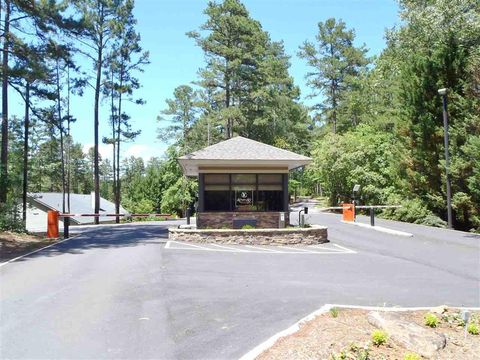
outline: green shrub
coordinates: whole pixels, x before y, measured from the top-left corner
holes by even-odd
[[[438,323],[438,319],[436,315],[431,313],[427,313],[424,318],[425,322],[425,325],[430,327],[433,328],[437,327]]]
[[[383,211],[381,215],[384,218],[403,221],[424,225],[445,228],[447,223],[441,219],[428,209],[424,202],[419,199],[406,199],[396,194],[392,194],[387,200],[387,203],[392,204],[398,204],[403,206],[397,209],[388,209]]]
[[[331,316],[334,318],[337,318],[339,313],[339,312],[338,308],[334,307],[332,307],[329,311]]]
[[[468,333],[472,335],[479,335],[479,326],[476,324],[472,322],[468,324],[467,329]]]
[[[372,339],[372,343],[377,346],[379,346],[385,343],[388,339],[388,335],[385,331],[379,330],[374,330],[372,333],[371,337]]]
[[[246,225],[243,225],[241,229],[243,230],[254,229],[255,229],[255,227],[249,224],[244,224]]]
[[[26,232],[21,216],[21,210],[19,204],[8,203],[6,204],[0,204],[0,231]]]
[[[408,353],[404,356],[403,360],[421,360],[421,358],[418,354],[414,353]]]

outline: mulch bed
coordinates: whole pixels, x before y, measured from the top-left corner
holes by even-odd
[[[331,313],[322,314],[301,326],[299,331],[291,335],[281,338],[270,348],[256,358],[261,360],[286,359],[367,359],[371,360],[386,359],[390,360],[397,359],[403,360],[406,354],[412,354],[412,352],[399,346],[389,339],[385,344],[378,346],[373,345],[371,341],[371,334],[376,328],[367,321],[368,310],[348,309],[338,309],[338,317],[333,317]],[[463,360],[480,359],[480,335],[467,334],[464,338],[464,328],[457,322],[459,311],[455,309],[450,308],[442,314],[436,314],[440,321],[436,328],[430,328],[424,325],[424,317],[427,311],[409,311],[401,312],[403,319],[414,322],[425,328],[445,335],[447,340],[445,349],[439,351],[435,359],[442,360],[462,359]],[[480,320],[480,312],[474,312],[472,316],[477,325]],[[362,357],[367,352],[363,349],[367,349],[368,357]]]
[[[43,235],[38,235],[25,233],[5,232],[0,232],[0,261],[7,261],[14,258],[28,253],[37,249],[48,245],[57,242],[53,239],[48,239]]]

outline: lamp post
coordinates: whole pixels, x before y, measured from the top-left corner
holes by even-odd
[[[448,131],[448,123],[447,100],[447,96],[448,88],[443,88],[438,90],[438,94],[442,96],[443,108],[444,135],[445,160],[446,180],[447,209],[447,214],[448,228],[452,230],[452,219],[451,196],[451,187],[449,165],[449,152],[448,148],[449,144]]]

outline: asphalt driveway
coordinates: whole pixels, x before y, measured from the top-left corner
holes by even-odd
[[[265,251],[196,251],[180,245],[166,247],[166,223],[128,225],[96,228],[68,241],[12,263],[0,267],[0,358],[97,359],[111,358],[134,359],[226,359],[237,358],[264,340],[326,303],[377,305],[426,306],[444,304],[460,306],[480,306],[480,237],[469,234],[412,226],[409,230],[416,233],[410,238],[394,236],[340,223],[337,215],[311,214],[310,222],[328,224],[332,243],[355,252],[328,254],[330,250],[311,255]]]

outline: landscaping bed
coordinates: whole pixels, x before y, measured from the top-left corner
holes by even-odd
[[[42,247],[46,246],[55,242],[56,240],[52,239],[48,239],[43,235],[38,235],[26,233],[6,232],[0,232],[0,261],[7,261],[18,256],[20,256],[35,250]]]
[[[313,245],[328,242],[327,227],[313,225],[307,228],[288,228],[262,229],[258,228],[228,229],[199,229],[169,228],[169,240],[201,243],[213,243],[230,244],[253,245]]]
[[[271,347],[259,355],[256,359],[266,360],[281,359],[330,359],[374,360],[385,359],[414,360],[426,358],[432,358],[442,360],[463,359],[461,360],[480,359],[480,335],[474,335],[475,326],[478,331],[480,316],[480,312],[471,312],[470,327],[471,332],[465,336],[460,311],[452,308],[433,309],[429,311],[415,311],[375,312],[357,309],[334,308],[328,312],[319,315],[312,320],[302,323],[298,331],[290,335],[281,338]],[[382,317],[393,317],[401,324],[409,324],[402,330],[389,332],[372,325],[372,314]],[[425,350],[421,341],[425,340],[425,347],[428,347],[429,341],[438,338],[443,339],[443,348],[433,351],[433,356],[420,356]],[[413,349],[407,349],[401,341],[403,330],[409,343],[416,343]],[[421,339],[404,330],[417,327],[425,338]],[[385,340],[382,344],[373,344]]]

